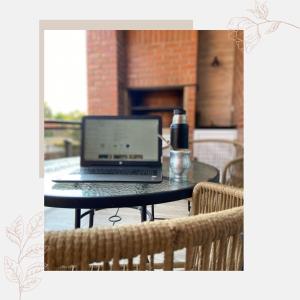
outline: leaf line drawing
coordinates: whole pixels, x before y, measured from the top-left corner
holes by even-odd
[[[40,236],[43,232],[43,221],[42,212],[39,212],[32,217],[28,222],[27,226],[25,226],[23,219],[20,215],[10,226],[6,228],[6,234],[9,240],[18,246],[18,255],[16,259],[13,259],[7,256],[4,257],[4,270],[7,280],[16,284],[17,284],[18,290],[19,300],[22,298],[22,293],[32,290],[41,282],[41,277],[38,276],[44,269],[43,263],[37,260],[30,264],[28,262],[29,259],[34,259],[41,258],[44,253],[44,248],[42,244],[34,243],[36,244],[28,244],[34,239]]]
[[[242,50],[244,45],[247,52],[251,52],[256,45],[257,45],[264,35],[274,33],[278,29],[280,25],[285,25],[291,27],[295,29],[300,29],[300,27],[288,22],[280,20],[274,20],[269,18],[269,10],[265,2],[261,3],[255,0],[255,4],[253,9],[246,9],[251,15],[251,17],[243,16],[245,17],[235,17],[231,18],[228,24],[228,28],[232,30],[231,37],[235,41],[238,48]],[[244,40],[239,36],[238,31],[240,30],[244,30]]]

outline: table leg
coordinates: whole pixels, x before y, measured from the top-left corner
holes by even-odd
[[[152,216],[151,221],[154,221],[155,217],[154,214],[154,204],[152,204],[151,207],[151,212]]]
[[[89,228],[92,228],[93,227],[94,217],[95,210],[93,209],[91,209],[89,213]]]
[[[142,206],[141,207],[141,222],[143,222],[147,221],[147,207],[148,206],[144,205]]]
[[[75,229],[80,228],[81,224],[81,209],[75,209]]]
[[[188,202],[188,211],[190,214],[191,210],[191,200],[193,199],[189,199]]]

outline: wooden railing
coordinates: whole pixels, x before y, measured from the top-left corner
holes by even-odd
[[[80,121],[75,121],[53,120],[44,120],[44,151],[45,155],[44,156],[46,160],[55,158],[75,156],[79,155],[80,147],[81,123]]]

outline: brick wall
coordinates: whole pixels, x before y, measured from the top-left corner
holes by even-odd
[[[127,49],[127,84],[128,88],[163,88],[167,91],[157,91],[151,95],[151,101],[148,96],[147,102],[155,106],[179,106],[182,102],[185,109],[186,109],[191,131],[192,131],[195,125],[194,120],[194,114],[195,94],[189,93],[189,100],[194,105],[185,105],[183,99],[178,100],[175,95],[175,92],[167,89],[175,86],[179,86],[183,88],[186,86],[195,86],[197,83],[197,31],[189,30],[162,30],[158,31],[149,30],[145,31],[126,31]],[[163,127],[169,127],[171,122],[172,113],[163,112]],[[154,101],[154,94],[156,98]]]
[[[128,103],[126,101],[126,92],[125,92],[127,85],[127,70],[126,49],[126,43],[125,32],[123,31],[117,31],[117,65],[118,85],[117,89],[118,97],[118,114],[125,114],[128,107]]]
[[[147,31],[127,31],[127,54],[128,76],[128,87],[166,86],[183,85],[196,84],[197,41],[197,31],[185,30],[168,30],[154,31],[151,30]]]
[[[140,31],[87,31],[88,90],[88,114],[114,115],[131,113],[129,107],[130,99],[128,90],[141,89],[152,89],[153,93],[148,95],[144,103],[155,106],[175,106],[181,101],[187,112],[191,130],[195,127],[196,118],[201,121],[201,126],[228,126],[237,124],[239,128],[243,128],[243,76],[243,59],[241,51],[236,51],[233,39],[229,37],[228,31],[222,31],[164,30],[160,31],[144,30]],[[178,101],[178,95],[174,96],[171,91],[174,86],[181,89],[182,99]],[[220,67],[212,67],[211,63],[216,55],[220,62]],[[170,115],[165,114],[164,126],[170,122]]]
[[[87,57],[88,79],[88,113],[92,115],[94,114],[107,115],[118,115],[121,109],[120,105],[122,96],[120,93],[120,87],[124,86],[126,82],[125,75],[125,70],[121,72],[123,69],[124,60],[118,58],[125,56],[123,49],[122,32],[111,30],[99,31],[87,31]]]
[[[234,55],[235,57],[234,41],[230,36],[228,31],[222,30],[205,30],[199,32],[198,72],[199,93],[197,99],[197,120],[200,126],[229,126],[233,125],[232,114],[233,82],[234,72]],[[212,67],[212,63],[216,56],[218,59],[221,65]]]
[[[184,105],[183,105],[186,110],[187,114],[187,118],[189,122],[189,126],[190,132],[189,130],[190,139],[192,139],[193,135],[193,130],[195,126],[196,110],[196,90],[197,90],[196,86],[185,86],[184,90],[184,94],[183,98],[184,102]]]

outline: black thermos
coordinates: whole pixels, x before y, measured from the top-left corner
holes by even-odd
[[[187,149],[189,148],[188,135],[188,126],[186,118],[186,114],[185,110],[181,109],[175,109],[174,112],[172,123],[170,129],[170,135],[171,145],[174,150],[181,149]]]

